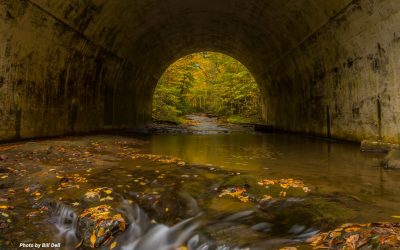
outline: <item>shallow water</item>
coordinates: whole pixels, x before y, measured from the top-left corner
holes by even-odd
[[[400,171],[387,171],[379,167],[379,161],[383,156],[379,155],[360,153],[359,145],[355,144],[337,142],[284,134],[239,134],[224,135],[182,135],[178,136],[168,135],[155,135],[151,136],[148,152],[156,154],[162,154],[178,156],[191,163],[206,164],[214,165],[226,169],[258,176],[272,178],[290,178],[301,179],[316,191],[323,193],[339,192],[355,196],[361,200],[373,202],[380,206],[390,208],[400,207],[400,184]]]
[[[283,134],[259,134],[250,132],[197,135],[170,135],[166,134],[131,136],[100,136],[76,137],[3,146],[0,152],[4,159],[0,163],[3,168],[11,167],[15,172],[1,173],[0,204],[16,207],[0,211],[8,216],[0,217],[7,226],[1,229],[0,242],[1,249],[14,249],[22,242],[61,242],[64,249],[73,248],[79,237],[73,237],[76,233],[76,221],[65,229],[65,216],[78,216],[85,209],[103,204],[107,204],[116,209],[127,203],[139,205],[154,226],[152,231],[149,227],[134,238],[126,233],[117,236],[115,240],[122,249],[152,249],[151,242],[162,237],[170,239],[167,235],[174,226],[189,218],[198,218],[189,231],[181,230],[174,237],[183,236],[177,241],[167,243],[176,248],[176,243],[187,245],[190,238],[199,246],[206,245],[211,249],[224,249],[240,247],[248,247],[256,249],[274,249],[288,244],[307,248],[303,241],[306,234],[318,230],[329,230],[345,222],[358,223],[385,221],[395,221],[392,215],[399,215],[400,199],[400,171],[386,171],[378,167],[378,161],[384,156],[361,153],[358,145]],[[244,187],[255,197],[270,196],[279,201],[261,211],[258,202],[243,202],[231,197],[219,197],[223,188]],[[287,178],[299,179],[312,190],[308,194],[295,189],[284,189],[288,195],[280,197],[281,189],[273,187],[267,189],[257,184],[260,180],[269,179],[278,180]],[[67,207],[68,215],[52,214],[40,210],[43,202],[49,199]],[[98,198],[88,199],[87,192],[101,187]],[[133,248],[137,243],[149,247]],[[135,223],[132,219],[128,232]],[[63,180],[69,184],[62,186]]]

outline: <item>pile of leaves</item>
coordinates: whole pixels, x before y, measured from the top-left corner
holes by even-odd
[[[96,248],[110,244],[112,248],[116,246],[116,242],[111,243],[116,235],[125,232],[126,228],[126,221],[121,214],[115,213],[111,207],[107,205],[103,205],[91,208],[90,208],[83,211],[79,218],[79,227],[82,231],[80,235],[82,236],[82,240],[80,244],[83,244],[92,248]]]
[[[266,179],[259,182],[257,183],[261,186],[267,187],[277,185],[284,189],[295,188],[299,188],[303,190],[306,193],[310,192],[311,190],[309,187],[305,186],[304,182],[300,180],[297,180],[290,178],[286,179],[284,179],[276,180]]]
[[[308,242],[316,249],[358,249],[363,247],[375,249],[387,249],[400,248],[400,223],[372,223],[368,224],[345,224],[334,230],[324,233],[319,234],[309,239]]]

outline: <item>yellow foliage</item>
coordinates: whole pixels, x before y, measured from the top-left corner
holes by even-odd
[[[247,203],[249,202],[249,198],[246,194],[247,190],[243,188],[241,188],[237,187],[239,188],[230,189],[226,189],[222,190],[221,195],[220,193],[219,197],[228,196],[230,196],[238,199],[242,202]]]

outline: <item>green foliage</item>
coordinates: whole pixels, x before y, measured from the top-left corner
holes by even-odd
[[[238,61],[228,56],[218,53],[203,52],[187,56],[179,60],[167,69],[161,78],[154,94],[153,107],[153,117],[158,120],[165,120],[179,122],[181,121],[180,116],[190,113],[199,112],[204,112],[213,114],[225,118],[229,121],[238,123],[247,122],[258,122],[261,120],[260,95],[259,89],[254,79],[249,71]]]

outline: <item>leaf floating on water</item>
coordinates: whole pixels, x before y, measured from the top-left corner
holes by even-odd
[[[94,198],[95,198],[99,197],[99,193],[94,191],[89,191],[85,193],[85,197],[89,199]]]
[[[7,210],[11,210],[15,208],[16,207],[5,205],[0,205],[0,209]]]
[[[106,197],[102,198],[99,200],[103,202],[104,201],[110,201],[114,200],[114,198],[110,196],[108,196]]]
[[[113,242],[110,246],[110,250],[114,249],[117,245],[117,242]]]
[[[400,219],[400,216],[396,215],[395,216],[391,216],[393,217],[391,218]]]
[[[79,206],[81,204],[78,202],[74,202],[71,204],[75,207]]]
[[[112,192],[112,190],[106,189],[108,190],[103,190],[103,192],[107,194],[111,194]]]
[[[260,200],[263,201],[268,201],[273,199],[273,197],[268,195],[264,195],[264,197]]]

